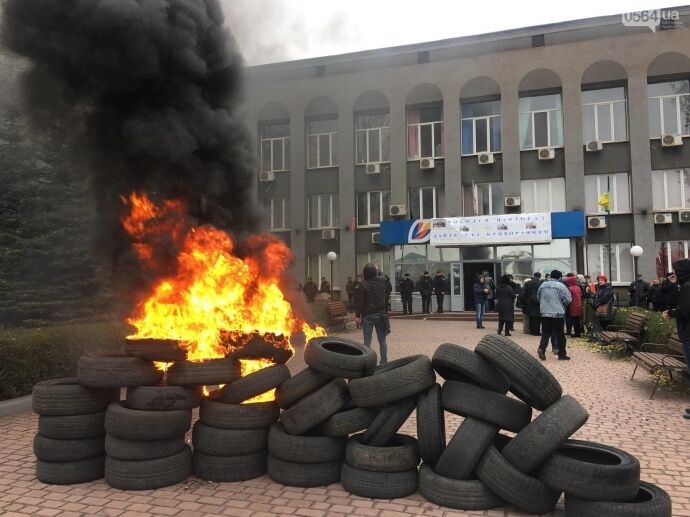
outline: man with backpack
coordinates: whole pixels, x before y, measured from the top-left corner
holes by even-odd
[[[355,312],[357,323],[362,325],[364,346],[371,347],[372,335],[375,328],[380,350],[380,364],[385,364],[387,360],[387,353],[386,334],[390,332],[389,316],[386,309],[387,301],[390,291],[389,283],[384,276],[379,276],[375,264],[368,263],[363,268],[362,275],[363,279],[355,294]]]

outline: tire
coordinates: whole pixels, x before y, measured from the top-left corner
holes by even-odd
[[[119,400],[120,392],[119,388],[97,389],[91,389],[80,385],[78,379],[74,378],[66,378],[44,381],[34,385],[32,393],[32,408],[35,413],[44,416],[69,416],[103,412],[111,402]]]
[[[480,480],[493,492],[508,502],[527,512],[543,514],[552,511],[562,492],[552,489],[539,480],[523,473],[514,468],[501,454],[494,445],[490,445],[477,466],[476,472]]]
[[[351,437],[348,441],[345,451],[345,463],[362,470],[376,472],[399,472],[416,469],[420,462],[417,440],[410,436],[402,434],[395,435],[386,446],[378,447],[363,444],[361,440],[362,434]]]
[[[588,418],[588,413],[577,400],[570,396],[566,395],[550,406],[514,437],[511,441],[502,451],[503,456],[516,468],[522,472],[528,473],[532,472],[578,429],[584,425]]]
[[[290,372],[287,366],[283,364],[277,364],[262,369],[236,380],[222,388],[219,392],[217,399],[220,402],[232,404],[237,404],[253,398],[277,387],[290,378]]]
[[[456,414],[473,417],[489,422],[509,431],[518,432],[524,428],[530,423],[532,415],[531,407],[519,400],[469,384],[455,381],[446,381],[442,388],[442,402],[445,409]]]
[[[263,428],[236,430],[222,429],[209,426],[198,420],[193,426],[192,441],[195,453],[200,453],[213,456],[241,456],[255,453],[266,449],[268,441],[268,428]]]
[[[372,349],[354,341],[341,338],[329,337],[318,337],[310,340],[305,347],[304,360],[313,369],[332,376],[349,379],[355,379],[372,375],[376,369],[377,355]]]
[[[497,335],[485,335],[476,346],[475,351],[493,365],[500,369],[508,378],[510,382],[510,391],[523,401],[535,408],[542,411],[562,397],[562,388],[554,376],[534,357],[510,339]]]
[[[277,421],[279,416],[279,408],[275,402],[270,402],[247,404],[226,404],[207,399],[203,399],[200,409],[199,416],[201,421],[205,424],[212,427],[223,429],[234,429],[241,430],[261,428],[267,428]]]
[[[192,458],[192,451],[187,445],[181,452],[171,456],[151,460],[133,461],[122,460],[106,456],[105,469],[105,480],[111,487],[123,490],[150,490],[173,485],[185,480],[191,472]]]
[[[82,355],[78,361],[78,371],[77,375],[80,385],[96,388],[116,388],[158,384],[163,379],[163,372],[157,369],[152,362],[144,360],[124,354],[112,353],[92,354]]]
[[[441,506],[455,509],[471,511],[486,510],[505,504],[504,500],[487,488],[483,482],[477,479],[467,480],[458,480],[443,476],[435,472],[429,464],[423,463],[420,468],[419,475],[419,488],[422,495],[431,502]]]
[[[446,446],[445,419],[441,398],[441,388],[439,384],[435,384],[426,391],[419,394],[417,398],[417,432],[419,451],[421,458],[427,463],[435,464],[438,460]]]
[[[49,462],[37,460],[36,465],[36,476],[38,480],[46,484],[61,485],[68,485],[88,482],[103,478],[104,474],[105,455],[78,461],[66,462]]]
[[[200,388],[189,388],[181,386],[175,386],[159,385],[157,386],[144,386],[128,388],[126,394],[126,405],[131,409],[146,411],[163,411],[186,410],[192,409],[198,407],[201,403],[202,393]]]
[[[605,501],[628,501],[637,497],[640,480],[640,463],[634,456],[622,450],[593,442],[574,440],[568,440],[539,467],[539,478],[549,486],[578,498]]]
[[[361,442],[368,445],[381,447],[388,444],[409,417],[414,410],[416,405],[416,397],[408,397],[408,398],[389,404],[383,407],[367,429],[361,436]]]
[[[38,423],[38,433],[47,438],[68,440],[75,439],[86,439],[90,438],[103,437],[105,433],[104,425],[106,412],[102,412],[83,415],[63,416],[39,416]]]
[[[672,517],[672,502],[670,496],[663,490],[657,486],[646,482],[640,482],[638,493],[631,502],[592,501],[565,494],[565,517],[598,517],[602,516],[611,517]]]
[[[339,482],[341,475],[341,468],[342,462],[338,461],[324,463],[306,464],[287,462],[274,457],[270,454],[268,455],[267,470],[268,477],[275,482],[288,486],[300,487],[307,488],[312,487],[325,486]]]
[[[238,482],[253,479],[264,475],[267,471],[267,453],[265,449],[250,454],[233,456],[225,456],[209,455],[195,451],[192,460],[192,472],[197,477],[206,480],[220,482]]]
[[[133,440],[164,440],[184,436],[190,427],[192,414],[192,410],[158,411],[143,411],[126,408],[120,403],[113,403],[108,408],[105,419],[105,429],[107,433],[122,439]]]
[[[293,356],[294,352],[292,349],[285,348],[266,341],[259,336],[255,335],[252,339],[226,354],[226,357],[237,360],[242,359],[265,359],[277,364],[284,364]]]
[[[281,414],[281,421],[286,431],[290,434],[297,435],[302,434],[313,428],[333,415],[350,401],[347,386],[343,379],[336,378],[322,388],[301,400],[292,407]]]
[[[437,348],[432,358],[432,365],[435,371],[445,379],[475,384],[482,387],[506,395],[510,385],[508,378],[498,369],[493,366],[479,355],[471,350],[461,346],[449,343],[444,343]]]
[[[149,361],[170,362],[184,361],[187,357],[187,351],[181,347],[179,340],[163,339],[125,339],[125,351],[128,355]]]
[[[466,417],[453,436],[434,467],[434,471],[439,475],[448,478],[458,480],[469,480],[475,477],[475,468],[481,458],[498,434],[499,429],[497,425],[472,417]]]
[[[105,438],[105,451],[108,456],[116,459],[132,461],[139,461],[156,459],[171,456],[183,451],[186,446],[185,436],[162,440],[130,440],[118,438],[108,434]]]
[[[282,409],[287,409],[306,396],[312,393],[332,380],[333,376],[313,369],[308,367],[285,381],[276,389],[276,401]]]
[[[104,441],[102,437],[84,439],[64,440],[50,439],[36,433],[33,444],[33,450],[37,460],[49,462],[70,462],[84,460],[104,455]]]
[[[241,374],[240,363],[231,358],[219,358],[201,362],[187,361],[180,361],[173,364],[167,371],[167,383],[170,385],[193,386],[198,386],[224,384],[228,384],[240,378]]]
[[[319,432],[324,436],[339,437],[347,437],[352,434],[366,429],[371,423],[377,415],[377,411],[370,408],[364,408],[350,407],[346,406],[323,422],[318,427]]]
[[[271,427],[268,437],[268,450],[271,455],[278,459],[289,462],[310,464],[342,461],[345,455],[345,439],[317,435],[297,436],[287,434],[281,423],[276,423]]]
[[[416,468],[400,472],[377,472],[362,470],[344,463],[341,472],[341,484],[346,491],[358,496],[376,499],[392,499],[404,497],[414,494],[417,490],[418,482],[418,472]]]
[[[431,363],[428,357],[423,355],[416,355],[403,358],[390,362],[378,368],[374,375],[350,381],[349,386],[353,401],[357,406],[364,407],[380,406],[409,397],[414,396],[427,389],[435,383],[436,377],[431,367]]]

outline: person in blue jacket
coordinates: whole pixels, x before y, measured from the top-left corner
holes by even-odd
[[[476,322],[477,328],[485,328],[483,325],[483,319],[487,301],[487,297],[490,290],[486,283],[486,277],[480,275],[473,287],[475,308],[476,312]]]

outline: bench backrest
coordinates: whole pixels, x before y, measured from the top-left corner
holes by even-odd
[[[670,336],[667,346],[671,354],[676,354],[683,355],[683,349],[682,344],[679,338],[677,330]]]
[[[643,313],[634,311],[630,313],[627,318],[624,327],[627,329],[632,330],[640,333],[647,319],[647,315]]]
[[[344,316],[347,314],[347,310],[346,305],[342,302],[332,302],[328,304],[328,311],[331,318],[335,318]]]

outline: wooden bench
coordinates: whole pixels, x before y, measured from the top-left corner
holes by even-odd
[[[684,361],[684,357],[682,349],[682,344],[676,331],[671,336],[667,344],[644,343],[638,351],[633,352],[632,356],[632,360],[636,365],[631,378],[632,381],[639,366],[656,377],[656,382],[649,398],[652,399],[658,386],[661,377],[663,373],[667,373],[669,380],[673,380],[673,373],[678,373],[682,375],[687,372],[687,366]]]
[[[348,313],[347,307],[344,302],[330,302],[327,304],[328,318],[328,330],[335,328],[345,329],[348,322],[356,320],[353,314]]]
[[[642,343],[642,334],[647,318],[647,314],[642,312],[632,311],[628,315],[625,321],[624,325],[609,325],[606,331],[601,332],[601,346],[612,345],[610,360],[616,351],[616,345],[620,344],[623,348],[627,348],[633,351]]]

